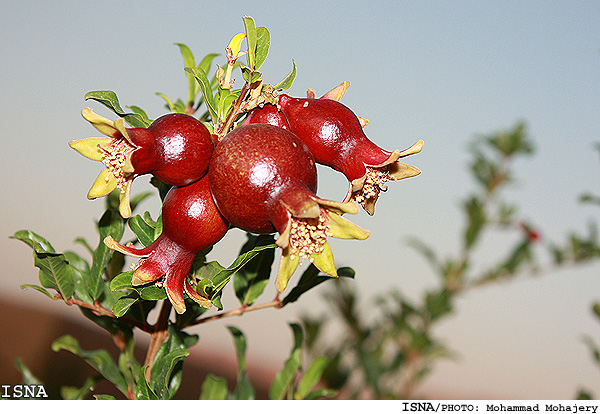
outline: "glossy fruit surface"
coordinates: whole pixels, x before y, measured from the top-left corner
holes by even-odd
[[[216,147],[211,160],[209,171],[212,192],[219,209],[231,224],[244,230],[256,233],[266,233],[284,230],[288,213],[279,201],[284,199],[295,208],[302,208],[295,192],[315,192],[317,185],[316,166],[312,155],[304,143],[289,131],[268,124],[251,124],[241,126],[226,135]]]
[[[150,173],[168,185],[181,186],[194,182],[206,174],[214,145],[213,138],[205,126],[198,120],[188,115],[175,113],[162,116],[155,121],[147,128],[125,128],[122,117],[114,122],[95,114],[91,109],[87,108],[82,111],[83,117],[108,138],[90,138],[71,141],[69,145],[85,157],[104,163],[105,167],[96,180],[88,193],[88,198],[93,199],[107,195],[117,187],[120,191],[120,212],[123,217],[128,217],[132,214],[129,202],[131,183],[137,176]]]
[[[341,203],[322,199],[316,196],[317,174],[314,158],[304,143],[292,133],[282,128],[262,123],[241,126],[226,135],[214,150],[209,169],[209,177],[211,190],[217,206],[224,216],[232,225],[253,233],[280,233],[276,243],[283,251],[276,283],[277,291],[282,292],[303,257],[307,257],[318,269],[331,276],[337,276],[332,252],[326,237],[365,239],[371,234],[340,216],[344,213],[357,213],[356,203]]]
[[[317,162],[331,167],[343,173],[351,183],[345,201],[355,200],[362,204],[369,214],[374,214],[374,206],[380,192],[385,189],[385,182],[389,180],[397,180],[417,175],[421,172],[417,168],[398,162],[399,158],[420,151],[423,143],[420,141],[407,150],[390,152],[381,148],[367,138],[363,131],[363,122],[347,107],[336,100],[324,98],[294,98],[287,95],[279,95],[278,102],[290,126],[290,130],[306,143]]]
[[[126,254],[142,258],[134,271],[132,282],[134,286],[148,283],[158,280],[164,275],[164,285],[169,299],[178,313],[183,313],[185,309],[183,290],[190,297],[204,307],[211,307],[210,300],[198,294],[188,281],[187,276],[195,256],[201,251],[218,242],[226,233],[229,226],[215,206],[209,187],[208,176],[186,186],[172,188],[164,199],[162,213],[163,230],[159,237],[147,247],[138,249],[131,246],[120,245],[110,237],[104,241],[107,246]]]
[[[213,140],[207,128],[195,118],[189,115],[178,113],[173,113],[162,116],[154,121],[147,129],[141,128],[135,128],[127,129],[130,140],[141,149],[131,154],[131,164],[137,174],[151,173],[157,178],[168,185],[183,186],[200,179],[206,174],[211,154],[214,148]]]
[[[248,115],[241,124],[244,125],[255,123],[264,123],[280,127],[286,129],[290,130],[289,124],[285,115],[275,105],[266,103],[261,107],[257,107],[250,111]]]

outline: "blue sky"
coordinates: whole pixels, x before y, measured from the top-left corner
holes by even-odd
[[[4,2],[0,23],[2,67],[0,112],[4,148],[0,165],[3,181],[1,250],[4,266],[1,295],[15,301],[32,301],[50,311],[80,316],[72,309],[66,309],[18,286],[38,281],[28,248],[7,237],[25,227],[50,239],[58,250],[74,249],[73,239],[81,234],[96,244],[93,222],[102,211],[103,201],[88,201],[84,196],[101,168],[70,150],[67,141],[97,134],[80,116],[85,105],[108,117],[112,115],[96,104],[82,101],[86,91],[108,88],[116,91],[123,105],[140,105],[154,119],[165,111],[157,91],[174,98],[186,96],[185,76],[176,42],[186,43],[197,57],[222,50],[234,34],[243,30],[242,16],[249,15],[271,31],[271,50],[262,71],[267,83],[276,83],[290,71],[294,58],[299,72],[290,94],[302,97],[308,87],[322,94],[346,79],[353,83],[342,101],[371,122],[364,132],[386,150],[403,149],[422,138],[425,142],[423,152],[405,161],[422,169],[421,176],[392,184],[378,204],[374,218],[361,213],[351,219],[372,231],[372,237],[364,242],[337,241],[333,246],[337,264],[352,265],[357,271],[356,285],[364,294],[365,310],[370,308],[369,298],[395,287],[414,299],[437,282],[424,260],[405,244],[410,235],[429,242],[443,257],[458,251],[463,223],[459,202],[475,189],[467,171],[468,145],[475,136],[508,128],[523,119],[536,146],[535,157],[515,163],[518,180],[504,196],[519,204],[522,215],[541,229],[544,242],[563,241],[570,230],[585,231],[588,222],[599,218],[598,209],[577,203],[580,193],[598,190],[600,163],[592,145],[600,139],[599,105],[600,89],[600,3],[593,1],[549,2],[488,1],[435,2],[405,1],[371,2],[352,1],[256,2],[147,1],[39,2],[25,0]],[[599,338],[600,331],[588,312],[591,301],[600,298],[598,265],[589,265],[516,281],[467,293],[458,303],[456,314],[436,331],[461,357],[441,364],[423,388],[460,396],[483,395],[501,398],[571,398],[580,384],[600,390],[600,379],[580,338],[586,333]],[[289,350],[288,324],[297,314],[324,309],[316,292],[305,301],[280,313],[267,311],[232,322],[248,332],[251,353],[257,358]],[[348,189],[344,178],[323,168],[318,195],[340,200]],[[244,235],[234,232],[215,248],[215,259],[231,262]],[[481,250],[480,266],[491,263],[489,254],[502,249],[507,240],[490,238]],[[230,347],[229,335],[216,324],[204,342]],[[145,180],[137,179],[133,191],[145,191]],[[157,200],[145,202],[145,209],[157,211]],[[265,319],[272,328],[263,344]]]

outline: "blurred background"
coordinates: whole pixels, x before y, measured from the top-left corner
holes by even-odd
[[[13,364],[17,355],[32,369],[43,371],[53,355],[48,344],[66,330],[77,337],[96,329],[74,308],[50,300],[32,290],[20,290],[21,283],[38,283],[30,248],[8,236],[27,228],[49,239],[57,251],[83,249],[72,241],[80,235],[96,246],[95,222],[105,207],[102,200],[88,201],[85,195],[102,167],[74,153],[66,143],[98,134],[79,114],[86,105],[114,120],[114,115],[96,103],[82,100],[87,91],[105,89],[116,91],[122,105],[138,105],[154,119],[167,111],[157,91],[175,99],[187,96],[186,78],[177,41],[188,45],[198,60],[210,52],[222,52],[233,35],[244,30],[242,16],[249,15],[271,32],[271,50],[262,70],[265,83],[278,83],[297,63],[298,73],[290,94],[303,97],[309,87],[323,94],[346,79],[353,83],[342,101],[370,123],[364,132],[384,149],[405,149],[421,138],[426,142],[422,152],[405,161],[423,170],[421,176],[390,184],[372,218],[361,212],[351,220],[373,232],[367,242],[334,241],[335,263],[356,269],[355,283],[367,319],[375,296],[395,288],[417,299],[437,278],[422,256],[406,244],[409,237],[418,236],[444,257],[459,251],[464,223],[459,204],[475,186],[467,167],[469,143],[478,135],[494,133],[524,121],[536,148],[535,156],[514,164],[517,180],[505,197],[520,206],[520,214],[541,231],[542,243],[563,242],[571,231],[586,232],[588,223],[600,217],[597,207],[578,203],[579,194],[599,189],[600,163],[593,145],[600,140],[600,3],[593,1],[548,2],[490,1],[486,2],[354,1],[219,1],[8,1],[3,1],[0,21],[2,160],[0,167],[4,188],[0,237],[1,364],[0,384],[15,383],[20,377]],[[600,330],[589,308],[600,296],[600,264],[594,263],[518,279],[472,291],[460,298],[453,315],[436,328],[436,335],[457,354],[455,359],[440,362],[418,392],[428,398],[570,399],[581,385],[600,392],[600,376],[581,337],[600,337]],[[220,359],[235,363],[234,349],[226,325],[236,325],[247,334],[250,370],[269,372],[281,368],[292,342],[288,324],[304,314],[318,314],[326,310],[318,288],[284,310],[271,309],[194,328],[200,339],[190,358],[205,367]],[[332,199],[342,199],[348,189],[344,177],[322,167],[318,195]],[[246,236],[233,230],[209,256],[225,265],[232,262]],[[479,253],[482,267],[503,247],[502,239]],[[156,216],[161,203],[156,196],[139,206]],[[137,179],[132,190],[137,193],[151,189],[146,179]],[[222,299],[226,310],[237,306],[231,292]]]

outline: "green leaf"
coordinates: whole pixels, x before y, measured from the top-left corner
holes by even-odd
[[[254,70],[257,69],[255,66],[256,51],[257,41],[257,30],[253,18],[249,16],[244,16],[243,18],[246,30],[247,41],[248,47],[248,64],[250,68]]]
[[[474,196],[465,202],[464,207],[466,211],[468,220],[467,228],[465,231],[465,247],[468,249],[474,245],[478,238],[487,220],[483,202],[475,196]]]
[[[177,389],[171,390],[170,384],[171,375],[177,364],[191,353],[186,349],[175,349],[167,354],[158,358],[156,358],[155,363],[152,369],[152,383],[156,393],[162,399],[169,399],[173,397]]]
[[[280,82],[276,84],[273,88],[275,89],[273,90],[285,90],[290,89],[295,79],[297,70],[296,65],[294,60],[292,60],[293,62],[293,68],[291,72]]]
[[[181,383],[182,371],[182,359],[189,354],[188,348],[194,345],[197,340],[197,336],[192,336],[180,331],[177,327],[171,324],[168,328],[168,335],[167,339],[161,346],[155,356],[151,372],[151,387],[159,398],[164,399],[169,399],[173,398]]]
[[[452,295],[447,289],[443,289],[438,292],[430,292],[426,294],[425,303],[426,301],[426,308],[430,318],[433,321],[451,312],[452,310]]]
[[[292,352],[302,347],[304,339],[304,334],[302,328],[299,324],[295,323],[290,323],[289,325],[292,330],[293,334],[294,343],[293,344]]]
[[[322,283],[328,280],[332,280],[331,276],[319,276],[320,271],[312,263],[303,273],[297,284],[282,301],[283,305],[285,305],[297,301],[303,294]],[[343,277],[354,278],[355,274],[354,270],[349,267],[342,267],[337,270],[338,276]]]
[[[137,215],[128,219],[128,225],[133,232],[136,236],[141,244],[146,247],[152,243],[155,239],[155,226],[147,222],[141,215]]]
[[[128,106],[134,113],[139,114],[142,118],[147,119],[149,119],[145,111],[139,107],[134,105],[130,105],[132,106]],[[133,200],[132,199],[132,204],[134,204]],[[132,208],[133,210],[133,205]]]
[[[246,367],[245,353],[246,351],[246,339],[243,333],[237,328],[232,326],[228,326],[228,328],[233,337],[235,349],[236,349],[237,360],[238,372],[245,371]]]
[[[109,287],[111,291],[115,291],[133,287],[131,283],[132,282],[133,270],[124,272],[114,277],[111,281]]]
[[[97,400],[116,400],[116,398],[115,397],[111,395],[101,394],[95,394],[94,397]]]
[[[163,230],[162,213],[163,212],[160,212],[158,217],[156,223],[155,221],[154,238],[156,240]],[[146,222],[152,221],[151,220],[149,215],[145,216]]]
[[[33,252],[35,256],[34,261],[35,266],[40,269],[39,276],[40,283],[43,287],[53,289],[60,293],[62,297],[65,301],[69,300],[72,296],[74,292],[73,269],[62,254],[37,252]]]
[[[185,44],[181,43],[174,43],[179,47],[181,54],[183,58],[185,67],[196,67],[195,61],[193,55],[191,51]],[[188,98],[187,105],[191,107],[194,103],[195,98],[197,89],[196,83],[193,75],[189,71],[186,75],[188,82]]]
[[[600,320],[600,303],[596,302],[592,305],[592,311],[595,317]]]
[[[20,287],[22,288],[20,289],[31,288],[40,292],[44,294],[50,298],[54,300],[57,299],[52,294],[42,287],[37,285],[29,284],[22,284]]]
[[[239,94],[240,90],[233,91],[226,89],[220,89],[218,96],[217,105],[217,110],[219,117],[219,119],[223,121],[226,117],[229,112],[231,111],[232,105],[237,98]]]
[[[206,73],[209,73],[210,67],[215,57],[220,56],[220,54],[216,53],[212,53],[207,55],[202,59],[202,61],[196,66],[201,69]]]
[[[23,363],[18,357],[15,361],[15,365],[17,369],[22,375],[21,384],[28,385],[44,385]],[[34,400],[42,399],[45,397],[30,396],[26,394],[19,399]],[[1,396],[0,399],[6,398],[5,396]]]
[[[121,336],[121,335],[125,334],[129,336],[133,334],[132,331],[132,325],[119,319],[112,317],[106,316],[102,316],[95,314],[92,310],[85,308],[80,307],[80,312],[88,319],[100,327],[108,332],[113,336],[117,335]]]
[[[177,112],[175,104],[174,105],[170,98],[168,98],[165,94],[158,92],[154,94],[164,99],[166,103],[166,107],[168,108],[170,112]]]
[[[227,382],[224,378],[218,377],[213,376],[212,374],[208,374],[202,385],[201,389],[200,400],[226,400],[228,393]]]
[[[586,335],[583,338],[584,343],[587,345],[592,355],[594,362],[597,366],[600,366],[600,350],[592,338]]]
[[[164,300],[168,298],[164,287],[160,287],[156,285],[148,285],[150,286],[145,286],[139,289],[139,292],[141,299],[152,301]]]
[[[22,375],[21,383],[27,385],[39,385],[37,384],[43,385],[43,382],[38,379],[32,372],[22,361],[19,357],[15,361],[15,365],[17,369]]]
[[[298,384],[295,396],[293,397],[296,399],[306,399],[311,391],[317,384],[320,381],[325,369],[327,368],[328,362],[327,358],[323,357],[319,357],[314,360],[301,379]]]
[[[265,61],[268,54],[270,43],[270,34],[267,28],[263,27],[259,27],[256,29],[257,33],[256,47],[255,60],[255,70],[259,69]]]
[[[98,299],[103,289],[103,281],[102,276],[113,255],[113,251],[106,246],[103,241],[109,235],[118,241],[123,237],[124,229],[124,221],[117,210],[108,208],[98,222],[98,228],[100,236],[98,246],[94,252],[92,259],[92,265],[90,271],[90,279],[89,281],[90,293],[94,300]]]
[[[126,396],[128,392],[126,381],[108,352],[104,349],[93,351],[85,351],[81,349],[77,340],[68,334],[59,338],[52,343],[51,347],[54,352],[62,350],[66,350],[82,358],[105,378],[112,383]]]
[[[89,293],[89,287],[87,281],[89,277],[90,267],[87,261],[81,258],[80,256],[73,252],[68,251],[63,253],[72,269],[73,278],[74,284],[74,295],[79,299],[87,303],[93,303],[93,299]]]
[[[245,357],[246,347],[246,339],[242,332],[237,328],[230,326],[228,328],[233,336],[235,348],[236,348],[238,370],[236,387],[233,394],[233,398],[237,400],[243,400],[254,399],[255,394],[252,386],[247,376],[246,369],[246,365],[247,365]]]
[[[318,389],[308,394],[304,399],[307,400],[313,400],[327,398],[333,398],[337,396],[337,391],[328,389]]]
[[[150,179],[150,184],[154,186],[158,191],[161,201],[165,201],[164,200],[168,192],[171,188],[172,186],[166,184],[157,179],[156,177],[152,176]]]
[[[410,238],[407,244],[422,254],[424,257],[434,269],[440,271],[441,267],[440,263],[433,249],[428,246],[420,240],[416,238]]]
[[[253,71],[249,68],[244,66],[241,68],[244,79],[247,83],[251,84],[259,80],[262,75],[262,73],[257,71]]]
[[[292,354],[286,361],[282,370],[277,373],[274,379],[271,387],[269,391],[269,399],[274,400],[279,400],[284,399],[288,391],[297,375],[299,370],[302,366],[301,361],[301,349],[297,349],[292,352]]]
[[[198,83],[204,98],[204,100],[212,118],[213,122],[217,122],[218,118],[215,100],[212,92],[212,88],[207,76],[206,72],[202,69],[197,67],[186,67],[185,70],[193,75]]]
[[[63,386],[60,391],[61,397],[65,400],[84,400],[93,389],[94,387],[101,378],[100,376],[88,377],[81,388],[67,386]]]
[[[247,252],[242,254],[227,268],[225,268],[216,273],[211,279],[214,286],[213,297],[216,297],[230,280],[233,275],[240,269],[261,252],[268,249],[273,249],[277,246],[273,243],[270,244],[260,245]]]
[[[249,261],[235,274],[234,283],[235,292],[242,305],[246,304],[251,305],[263,292],[270,278],[271,270],[275,255],[275,248],[262,251]],[[243,254],[258,246],[273,243],[274,239],[272,235],[263,235],[257,236],[247,233],[248,240],[241,249],[240,254]]]
[[[34,265],[40,269],[39,275],[39,279],[42,286],[47,289],[53,289],[60,293],[62,297],[65,301],[71,298],[74,292],[73,267],[69,263],[63,254],[56,253],[54,249],[48,241],[42,237],[30,231],[23,230],[15,233],[11,238],[23,241],[33,249],[34,257]],[[47,293],[37,287],[33,288],[43,293]],[[32,287],[35,285],[28,285]]]
[[[516,273],[520,268],[522,266],[533,261],[533,258],[531,248],[531,244],[529,240],[524,240],[521,244],[517,245],[512,253],[507,260],[502,266],[505,271],[512,275]]]
[[[74,242],[80,244],[91,254],[93,254],[93,250],[87,241],[82,237],[78,237],[74,239]]]
[[[113,306],[112,311],[117,318],[121,317],[126,314],[130,307],[139,300],[139,298],[129,297],[122,297],[117,300]]]
[[[532,142],[528,140],[526,125],[522,122],[518,122],[513,129],[501,132],[490,137],[488,137],[487,141],[492,147],[496,149],[504,156],[512,156],[519,153],[526,154],[531,154],[534,149]]]
[[[286,361],[283,368],[276,375],[269,391],[269,398],[272,400],[277,400],[284,399],[293,383],[293,382],[302,366],[302,353],[303,333],[301,327],[297,324],[290,324],[294,337],[294,344],[291,351],[290,356]]]
[[[153,122],[138,112],[125,112],[121,107],[115,92],[108,90],[102,90],[100,91],[92,91],[85,94],[84,98],[85,100],[92,99],[102,104],[113,111],[117,115],[125,119],[126,122],[133,127],[139,127],[146,128]]]
[[[136,398],[139,400],[159,400],[159,397],[155,393],[150,387],[146,379],[145,373],[149,366],[145,365],[139,372],[137,379],[137,393]]]
[[[46,252],[50,252],[54,253],[55,251],[51,244],[44,238],[35,233],[28,230],[17,231],[13,236],[9,238],[20,240],[30,246],[33,250],[37,251]]]

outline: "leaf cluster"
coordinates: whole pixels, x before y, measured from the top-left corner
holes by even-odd
[[[518,156],[530,155],[534,150],[523,123],[518,123],[511,129],[476,139],[471,146],[472,159],[468,166],[477,184],[477,190],[466,196],[461,205],[465,223],[461,236],[460,251],[449,258],[440,258],[435,249],[418,239],[412,237],[408,243],[426,259],[438,277],[438,285],[425,291],[420,300],[409,300],[399,291],[393,290],[377,298],[374,303],[376,318],[367,320],[362,313],[363,305],[359,304],[359,293],[348,284],[339,283],[324,297],[332,312],[321,318],[305,318],[304,325],[310,336],[309,349],[313,356],[325,356],[329,363],[324,372],[324,382],[328,387],[338,390],[349,398],[414,398],[418,386],[431,371],[439,358],[453,358],[453,352],[434,335],[434,327],[454,312],[456,299],[472,288],[513,277],[527,270],[535,270],[535,259],[533,246],[539,239],[538,233],[518,215],[516,206],[503,200],[502,192],[512,181],[514,159]],[[507,246],[505,255],[492,265],[475,271],[475,253],[484,240],[483,233],[492,231],[510,232],[516,235],[514,246]],[[328,339],[326,334],[332,325],[342,327],[343,331],[338,340]]]
[[[327,360],[323,357],[314,359],[305,370],[303,362],[304,334],[300,324],[290,324],[295,339],[290,354],[283,367],[276,375],[269,390],[269,399],[274,400],[288,399],[301,400],[310,400],[333,397],[336,393],[332,390],[318,387],[327,364]],[[255,398],[255,391],[248,377],[247,369],[246,352],[247,343],[244,334],[236,327],[228,327],[233,339],[237,356],[237,381],[230,392],[227,382],[224,378],[209,375],[202,384],[200,398],[206,400],[223,400],[227,399],[246,400]]]
[[[231,283],[240,308],[206,317],[206,309],[185,296],[187,312],[170,319],[171,307],[161,280],[141,286],[132,286],[133,270],[127,269],[124,255],[108,248],[102,241],[109,236],[118,242],[148,246],[163,232],[160,212],[156,219],[147,211],[123,220],[118,211],[118,190],[106,197],[106,210],[96,224],[99,239],[95,247],[82,238],[74,239],[88,252],[88,258],[73,251],[57,252],[45,238],[29,230],[17,231],[12,237],[27,244],[33,250],[34,264],[39,270],[39,284],[25,284],[22,288],[31,288],[51,298],[79,308],[84,316],[107,331],[120,351],[116,362],[105,349],[90,351],[81,349],[76,339],[70,336],[60,338],[52,344],[55,351],[66,350],[80,357],[97,371],[98,375],[88,380],[80,389],[64,388],[63,396],[70,398],[85,398],[95,383],[101,379],[108,380],[126,398],[149,399],[167,399],[173,397],[180,385],[182,361],[198,338],[185,332],[187,328],[216,319],[266,307],[282,307],[296,301],[307,292],[330,278],[321,275],[316,267],[309,265],[295,287],[284,297],[265,304],[255,305],[264,292],[270,278],[275,256],[275,243],[272,235],[248,235],[236,259],[228,267],[208,258],[211,248],[197,254],[188,276],[198,292],[218,311],[223,311],[223,294],[225,287]],[[270,44],[270,32],[264,27],[256,27],[253,19],[247,16],[243,18],[247,48],[245,65],[228,53],[225,69],[215,63],[220,54],[211,52],[198,61],[184,43],[176,43],[183,59],[187,85],[187,98],[173,100],[162,93],[156,93],[166,102],[167,110],[195,116],[219,136],[226,134],[247,111],[274,98],[274,92],[290,88],[296,75],[295,62],[292,71],[274,86],[263,83],[262,74],[259,70],[267,58]],[[145,111],[137,105],[122,106],[115,92],[107,89],[86,93],[85,99],[95,101],[108,108],[134,128],[147,128],[152,122]],[[145,362],[137,362],[133,355],[135,328],[152,336]],[[241,343],[245,341],[243,335],[231,328],[238,351],[241,378],[236,397],[249,397],[251,387],[245,384]],[[306,378],[287,398],[315,397],[310,391],[312,381]],[[291,390],[291,378],[301,370],[298,357],[299,346],[288,370],[286,390]],[[244,82],[242,88],[234,89],[229,79],[233,70],[240,71]],[[154,178],[150,180],[162,200],[170,187]],[[144,193],[130,200],[133,212],[150,193]],[[159,304],[161,310],[157,321],[151,322],[150,314]],[[354,277],[354,272],[347,267],[339,270],[341,276]],[[122,241],[127,229],[133,233],[133,239]],[[309,369],[313,378],[318,368]],[[18,366],[24,374],[26,367]]]
[[[22,241],[32,249],[35,266],[39,268],[39,285],[25,284],[22,288],[32,288],[55,300],[62,300],[68,305],[77,305],[87,318],[109,332],[119,346],[120,356],[114,362],[107,350],[86,351],[81,349],[76,339],[68,335],[57,339],[52,346],[53,351],[66,350],[80,357],[95,369],[99,375],[91,378],[79,389],[64,389],[63,396],[85,398],[94,384],[102,378],[111,382],[125,398],[147,399],[168,399],[173,397],[180,385],[182,361],[198,338],[185,333],[184,329],[205,321],[202,317],[207,310],[186,297],[187,311],[165,326],[165,338],[152,360],[144,364],[137,362],[133,354],[135,344],[133,334],[135,327],[154,336],[159,327],[158,322],[152,326],[149,320],[150,313],[159,303],[171,310],[164,288],[160,282],[139,286],[131,285],[133,270],[124,270],[125,261],[122,255],[107,248],[102,241],[109,235],[116,240],[121,240],[127,226],[136,237],[132,242],[148,246],[162,233],[161,217],[154,221],[148,211],[124,220],[118,212],[118,194],[111,194],[107,200],[105,212],[97,223],[99,242],[95,248],[79,237],[75,241],[84,246],[92,258],[85,258],[72,251],[58,253],[44,237],[27,230],[18,231],[12,237]],[[247,309],[261,297],[269,280],[275,256],[274,236],[247,234],[247,240],[240,249],[239,255],[229,267],[206,259],[211,249],[198,253],[189,276],[195,279],[199,290],[220,310],[224,309],[220,299],[224,288],[233,280],[235,295],[242,309]],[[330,278],[319,274],[319,270],[312,265],[307,268],[294,288],[282,299],[274,304],[280,307],[296,301],[305,293]],[[243,357],[241,350],[242,334],[235,334],[235,339],[240,365]],[[340,267],[339,276],[354,277],[353,270]],[[304,385],[292,398],[304,398],[309,396]],[[133,209],[150,194],[144,194],[132,200]],[[251,395],[247,390],[233,395],[246,398]],[[301,365],[294,365],[294,374],[300,370]]]

